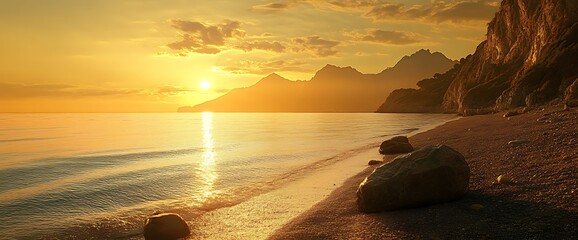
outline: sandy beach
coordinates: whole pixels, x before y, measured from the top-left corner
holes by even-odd
[[[571,239],[578,236],[578,109],[564,110],[560,104],[530,111],[510,118],[503,117],[504,113],[467,117],[447,123],[434,129],[411,137],[410,142],[417,148],[427,145],[446,144],[464,155],[471,169],[469,191],[462,199],[448,203],[419,208],[374,214],[364,214],[357,210],[355,193],[358,186],[374,167],[368,167],[360,173],[344,182],[342,186],[336,189],[325,199],[294,219],[270,236],[270,239]],[[513,182],[506,184],[498,184],[496,179],[500,174],[508,177]],[[517,145],[507,144],[513,140],[528,140],[525,144]],[[383,159],[388,162],[396,156],[388,156]]]

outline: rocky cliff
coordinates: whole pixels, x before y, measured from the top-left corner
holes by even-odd
[[[275,74],[271,74],[250,87],[235,89],[216,99],[191,107],[183,107],[178,110],[184,112],[212,111],[219,112],[374,112],[381,104],[389,93],[394,89],[402,87],[414,87],[418,80],[432,76],[436,73],[444,72],[451,68],[456,62],[449,59],[442,54],[437,52],[432,53],[428,50],[421,50],[411,55],[404,57],[393,67],[376,74],[364,74],[351,67],[340,67],[332,65],[327,65],[321,69],[309,81],[292,81]]]
[[[435,92],[427,88],[398,90],[392,93],[378,111],[383,112],[470,112],[489,111],[526,106],[536,106],[564,96],[566,90],[578,77],[578,1],[572,0],[504,0],[499,11],[488,26],[487,39],[478,46],[475,53],[465,58],[451,71],[437,77],[442,81],[430,80],[430,85],[438,85]],[[422,105],[417,103],[431,97],[436,98],[436,104]],[[440,87],[443,95],[440,102]]]

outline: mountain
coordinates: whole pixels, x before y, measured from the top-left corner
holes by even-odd
[[[578,13],[578,0],[503,0],[499,11],[488,26],[487,39],[478,46],[474,54],[463,59],[449,71],[418,83],[419,89],[399,89],[390,94],[377,112],[457,112],[465,114],[492,111],[527,106],[532,107],[541,105],[556,99],[562,99],[564,95],[575,96],[572,92],[578,84]]]
[[[432,53],[428,50],[421,50],[411,55],[403,57],[394,67],[386,69],[376,74],[364,74],[351,67],[340,67],[332,65],[327,65],[321,69],[308,81],[292,81],[284,78],[274,73],[262,79],[250,87],[234,89],[221,97],[192,107],[180,107],[178,112],[198,112],[203,111],[226,112],[374,112],[394,88],[413,87],[418,80],[432,75],[439,72],[444,72],[451,68],[456,62],[449,59],[439,52]]]

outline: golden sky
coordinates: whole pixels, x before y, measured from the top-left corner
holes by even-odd
[[[351,66],[365,73],[376,73],[395,64],[400,58],[423,48],[441,52],[455,60],[472,53],[485,36],[487,23],[498,9],[498,1],[488,0],[439,1],[435,0],[335,0],[331,1],[309,0],[283,0],[273,1],[253,0],[233,1],[211,0],[53,0],[49,1],[29,0],[2,0],[0,7],[0,112],[174,112],[180,106],[197,104],[218,97],[233,88],[249,86],[270,73],[275,72],[289,79],[302,80],[310,79],[316,71],[325,65]]]

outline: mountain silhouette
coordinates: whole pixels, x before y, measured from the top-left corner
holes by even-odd
[[[520,107],[535,107],[557,99],[571,101],[572,96],[578,95],[578,1],[572,0],[503,0],[499,11],[488,26],[487,39],[478,46],[474,54],[467,57],[449,71],[418,83],[419,89],[399,89],[391,93],[378,112],[457,112],[467,115]]]
[[[409,56],[405,56],[393,67],[376,74],[364,74],[351,67],[340,67],[328,64],[321,69],[308,81],[292,81],[284,78],[274,73],[269,75],[250,87],[233,89],[228,93],[213,100],[191,107],[182,107],[177,110],[181,112],[199,112],[203,111],[224,112],[374,112],[393,89],[405,87],[414,87],[417,81],[426,77],[431,77],[436,73],[448,71],[456,62],[449,59],[439,52],[432,53],[428,50],[421,50]]]

